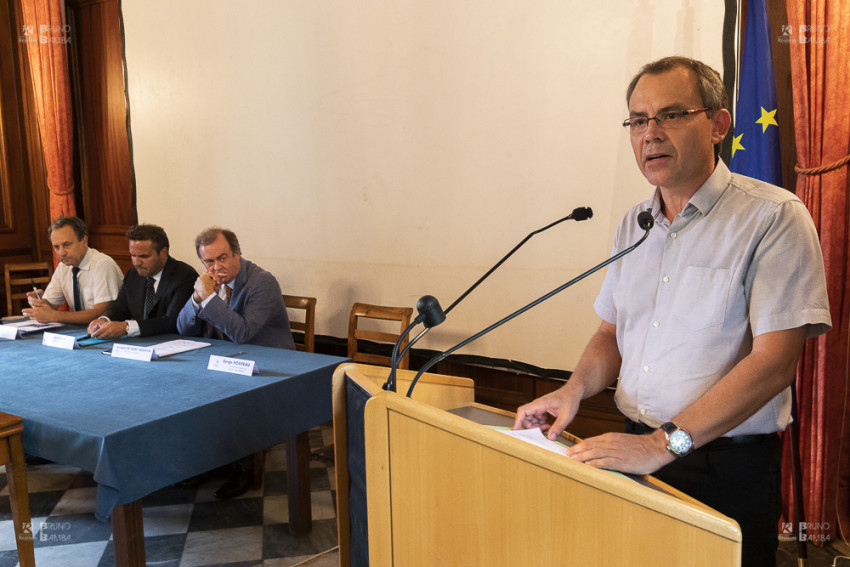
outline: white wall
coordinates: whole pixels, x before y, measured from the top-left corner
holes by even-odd
[[[244,256],[276,274],[285,292],[318,297],[318,333],[345,337],[348,312],[353,301],[412,306],[425,292],[437,296],[445,307],[525,235],[583,205],[594,208],[592,221],[564,224],[533,239],[419,345],[444,349],[607,258],[615,227],[626,209],[652,192],[635,165],[621,122],[627,113],[623,92],[630,78],[644,62],[670,54],[692,55],[721,70],[722,1],[710,0],[624,0],[592,2],[545,0],[123,0],[133,150],[140,221],[161,224],[170,234],[173,254],[200,267],[191,242],[201,229],[214,224],[231,228],[239,235]],[[591,306],[602,280],[601,272],[461,351],[520,360],[545,367],[572,369],[598,320]]]

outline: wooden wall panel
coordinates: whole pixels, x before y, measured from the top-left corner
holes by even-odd
[[[72,88],[74,93],[77,168],[75,172],[85,218],[90,228],[90,242],[95,248],[114,257],[125,270],[130,267],[127,242],[124,235],[128,226],[136,223],[135,194],[129,127],[129,113],[124,76],[123,41],[119,0],[68,0],[67,15],[73,34],[71,57]]]

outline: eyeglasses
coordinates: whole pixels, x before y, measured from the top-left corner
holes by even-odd
[[[683,126],[687,116],[712,110],[708,107],[694,109],[670,111],[663,112],[653,117],[634,116],[623,121],[622,126],[628,129],[631,134],[640,134],[647,130],[650,121],[655,120],[658,126],[662,128],[675,128]]]

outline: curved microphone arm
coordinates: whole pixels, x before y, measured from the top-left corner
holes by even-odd
[[[417,303],[418,316],[401,334],[393,349],[389,375],[383,387],[386,390],[396,391],[396,370],[402,356],[432,327],[441,324],[445,319],[447,314],[485,280],[532,237],[553,227],[567,220],[582,221],[593,217],[593,210],[589,207],[578,207],[566,216],[530,233],[450,305],[447,309],[443,310],[436,298],[430,295],[423,296]],[[403,340],[417,323],[424,323],[426,329],[414,338],[399,355],[398,351]]]
[[[396,391],[395,378],[395,372],[397,364],[400,359],[398,352],[399,347],[404,337],[406,337],[413,328],[421,322],[418,317],[412,321],[401,333],[398,341],[394,344],[391,356],[391,363],[390,372],[387,380],[383,386],[384,390]],[[414,340],[418,340],[419,336],[417,336]]]
[[[639,215],[639,224],[646,232],[636,243],[580,275],[507,316],[451,348],[432,358],[422,366],[412,381],[407,393],[407,397],[411,397],[414,389],[421,376],[436,364],[456,351],[539,304],[545,301],[581,280],[624,256],[635,249],[646,240],[652,227],[650,215],[650,223],[648,227],[641,220]]]
[[[396,377],[398,366],[400,362],[408,351],[426,334],[429,332],[432,327],[425,327],[422,331],[412,339],[409,342],[400,353],[396,354],[396,348],[394,348],[392,362],[390,372],[386,383],[384,384],[383,389],[386,390],[397,391]],[[410,328],[406,331],[409,332]]]
[[[531,238],[537,234],[545,231],[565,221],[573,219],[580,221],[592,218],[593,214],[591,207],[580,207],[575,209],[568,215],[545,226],[530,233],[493,266],[481,277],[456,299],[449,307],[443,311],[446,315],[485,280]]]

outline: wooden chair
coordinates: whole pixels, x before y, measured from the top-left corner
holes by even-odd
[[[15,534],[19,563],[23,567],[35,567],[32,525],[31,521],[28,496],[25,460],[22,444],[23,418],[5,413],[0,413],[0,464],[5,465],[7,483],[9,490],[11,511]]]
[[[303,332],[304,343],[296,343],[296,349],[300,351],[315,352],[314,346],[316,298],[303,296],[295,296],[283,294],[283,300],[287,309],[304,310],[303,322],[294,320],[290,317],[290,326],[291,330]],[[291,460],[297,458],[298,451],[309,452],[309,438],[307,432],[302,432],[292,439],[287,440],[287,467],[295,467],[295,461]],[[253,459],[254,463],[252,485],[253,490],[259,490],[262,486],[265,464],[265,451],[254,452]]]
[[[290,329],[303,333],[304,339],[303,343],[296,343],[296,349],[300,351],[315,352],[314,336],[315,328],[315,322],[316,298],[303,296],[295,296],[283,294],[283,299],[287,309],[300,310],[304,311],[304,321],[294,321],[290,316]]]
[[[43,290],[51,279],[53,271],[52,266],[46,262],[32,262],[30,263],[11,263],[5,265],[5,276],[6,312],[8,316],[20,315],[22,309],[28,306],[27,299],[27,292],[32,291],[34,285]]]
[[[348,356],[352,361],[385,366],[389,366],[392,357],[378,354],[363,352],[359,349],[359,340],[366,340],[376,342],[393,344],[398,341],[402,331],[410,325],[413,308],[392,307],[359,303],[355,303],[352,307],[349,323],[348,342]],[[399,331],[395,333],[361,328],[361,319],[368,319],[399,322]],[[409,353],[403,357],[399,364],[399,368],[407,369],[409,365]],[[401,345],[402,349],[407,343],[409,338],[405,338]]]

